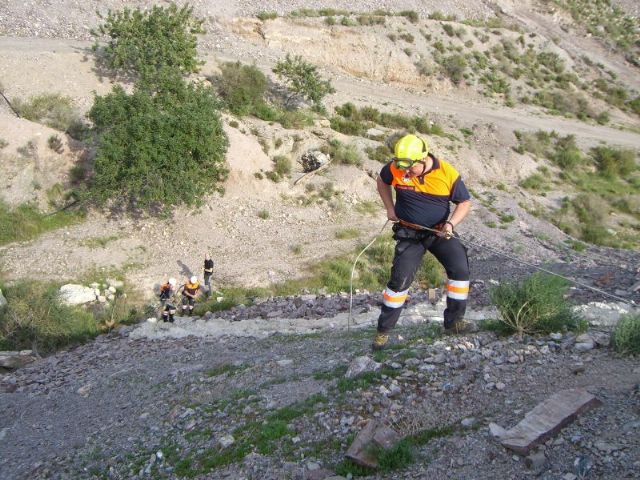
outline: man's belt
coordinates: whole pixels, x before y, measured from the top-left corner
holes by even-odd
[[[440,223],[432,227],[427,227],[416,224],[400,219],[399,222],[403,227],[409,228],[415,230],[436,233],[433,231],[440,231],[444,227],[444,223]]]

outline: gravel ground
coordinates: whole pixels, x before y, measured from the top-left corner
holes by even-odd
[[[590,331],[599,348],[581,351],[573,335],[504,340],[484,331],[470,336],[440,337],[438,324],[430,323],[400,327],[394,333],[394,348],[377,357],[384,369],[368,381],[348,382],[342,376],[355,357],[368,353],[372,329],[330,329],[304,335],[222,336],[171,338],[170,331],[194,325],[193,319],[179,319],[175,326],[155,325],[169,334],[155,341],[128,329],[102,337],[92,343],[47,358],[35,364],[2,377],[0,435],[4,441],[0,475],[3,479],[152,478],[245,478],[250,479],[325,478],[340,470],[346,448],[367,419],[379,418],[405,434],[420,430],[444,429],[441,434],[415,450],[415,461],[402,470],[369,475],[365,478],[526,478],[539,473],[541,478],[574,478],[584,470],[584,478],[634,478],[640,466],[640,367],[637,360],[617,357],[606,346],[606,333]],[[519,422],[527,411],[555,392],[570,387],[584,387],[603,401],[603,407],[585,414],[540,448],[548,461],[528,469],[525,460],[499,446],[487,431],[490,421],[508,428]],[[287,426],[276,443],[263,439],[259,426]],[[250,322],[232,322],[246,327],[245,334],[251,334]],[[286,418],[283,424],[272,423],[279,418]]]

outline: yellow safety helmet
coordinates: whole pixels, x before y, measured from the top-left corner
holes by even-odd
[[[395,154],[395,159],[403,160],[404,159],[409,159],[415,162],[424,159],[427,155],[429,151],[429,147],[426,141],[415,135],[409,134],[400,138],[396,143],[394,152]]]

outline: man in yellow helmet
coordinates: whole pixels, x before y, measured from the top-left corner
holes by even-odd
[[[427,141],[414,135],[404,135],[395,145],[395,157],[383,167],[377,180],[377,189],[386,209],[388,219],[395,222],[393,229],[396,244],[390,279],[385,290],[376,335],[372,347],[376,349],[385,348],[389,338],[388,333],[396,324],[408,295],[408,291],[424,255],[429,250],[443,266],[447,274],[447,307],[444,312],[444,328],[450,331],[461,331],[466,325],[463,321],[469,289],[469,269],[466,249],[452,231],[467,215],[471,206],[470,195],[458,172],[448,163],[431,155]],[[450,202],[456,205],[450,217]],[[392,187],[396,194],[395,205],[392,196]],[[438,230],[438,233],[423,228]]]

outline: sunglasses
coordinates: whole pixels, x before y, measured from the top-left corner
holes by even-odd
[[[411,168],[416,164],[422,161],[420,160],[414,160],[407,158],[393,158],[393,162],[395,167],[402,170],[406,170]]]

